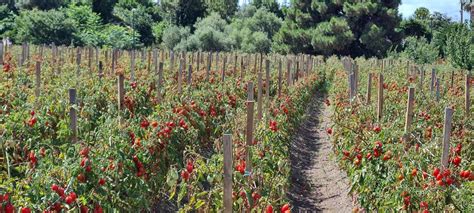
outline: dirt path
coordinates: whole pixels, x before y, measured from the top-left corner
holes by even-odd
[[[293,208],[293,212],[351,212],[353,208],[352,198],[348,193],[350,185],[346,173],[338,168],[337,163],[332,156],[332,145],[326,132],[326,128],[330,125],[330,110],[323,104],[325,97],[318,95],[311,100],[308,106],[305,117],[292,141],[290,149],[291,154],[290,158],[292,166],[290,191],[288,195]]]

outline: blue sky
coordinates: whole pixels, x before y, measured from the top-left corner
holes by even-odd
[[[450,17],[455,21],[460,19],[459,7],[459,0],[402,0],[402,4],[399,9],[400,13],[406,18],[410,17],[418,7],[425,7],[432,11],[442,12],[440,13],[446,14]],[[464,17],[469,19],[469,14],[465,12]],[[249,2],[249,0],[239,0],[241,4],[244,2]],[[279,2],[283,2],[283,0],[278,0]]]

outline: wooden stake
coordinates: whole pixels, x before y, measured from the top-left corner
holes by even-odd
[[[207,60],[207,64],[206,75],[206,81],[209,82],[209,77],[211,68],[212,60],[212,54],[213,53],[209,52]]]
[[[356,94],[355,93],[355,74],[353,73],[352,72],[349,76],[349,98],[350,103],[352,103]]]
[[[373,73],[369,73],[368,76],[367,89],[366,98],[367,104],[370,104],[371,98],[371,89],[372,81]]]
[[[420,91],[423,91],[424,77],[425,76],[424,73],[424,69],[423,66],[419,72],[420,74],[420,81],[419,88],[420,86]]]
[[[3,65],[4,61],[4,47],[3,42],[4,41],[0,42],[0,65]]]
[[[226,67],[227,59],[227,55],[225,54],[223,54],[223,68],[221,72],[222,72],[222,79],[221,79],[223,83],[225,80],[225,75]]]
[[[192,65],[190,64],[189,63],[188,68],[187,83],[189,86],[190,88],[192,85]]]
[[[76,89],[72,88],[73,89],[69,89],[70,110],[70,129],[72,132],[72,140],[74,143],[77,142],[77,120],[76,109],[75,111],[74,106],[76,103]]]
[[[280,57],[279,61],[278,70],[278,94],[279,98],[281,96],[282,84],[282,61]]]
[[[234,77],[237,73],[237,67],[238,55],[236,54],[234,54],[234,60],[233,73]]]
[[[198,51],[197,54],[196,68],[196,72],[198,72],[199,74],[200,70],[201,58],[201,51]]]
[[[465,108],[466,116],[469,117],[470,113],[470,74],[466,74],[465,77]]]
[[[436,78],[435,69],[433,68],[432,68],[431,72],[431,76],[430,91],[432,95],[434,91],[434,89]]]
[[[36,101],[38,101],[40,96],[41,77],[41,62],[39,61],[36,62],[35,71],[35,93]]]
[[[381,122],[382,118],[383,104],[383,74],[381,73],[379,74],[378,89],[378,98],[377,113],[377,117],[379,122]]]
[[[177,79],[178,81],[178,94],[181,95],[182,91],[182,75],[184,67],[183,68],[184,64],[184,59],[181,59],[180,61],[178,73]]]
[[[287,87],[288,87],[292,84],[291,73],[291,59],[287,59]]]
[[[123,105],[125,93],[124,86],[124,76],[121,72],[118,76],[117,84],[118,88],[118,100],[119,114],[121,113],[119,112],[123,110]]]
[[[135,50],[131,50],[130,55],[130,78],[131,76],[130,80],[131,82],[135,82]]]
[[[224,170],[224,212],[227,213],[231,213],[232,211],[232,205],[233,201],[232,196],[232,179],[233,167],[232,163],[233,159],[232,144],[231,134],[224,134],[223,138]]]
[[[439,102],[440,96],[440,79],[438,78],[436,78],[436,101]]]
[[[258,86],[257,103],[257,120],[261,120],[263,116],[262,111],[262,103],[263,99],[262,94],[262,72],[258,72]]]
[[[247,116],[246,137],[246,170],[249,174],[251,171],[251,165],[252,167],[251,160],[251,152],[250,148],[253,144],[253,140],[254,120],[254,101],[253,86],[253,82],[249,82],[247,87],[248,93],[248,98],[246,102],[247,106]]]
[[[92,47],[88,47],[88,62],[89,72],[92,73],[92,59],[93,51]]]
[[[98,68],[98,75],[100,79],[103,77],[103,65],[102,61],[99,61]]]
[[[76,73],[78,77],[80,75],[80,71],[81,57],[81,49],[79,46],[76,51],[77,51],[76,54],[76,61],[77,69]]]
[[[245,68],[244,65],[244,58],[242,55],[240,58],[240,78],[243,79],[244,77]]]
[[[447,168],[448,168],[448,163],[450,148],[450,144],[449,142],[451,133],[452,123],[452,118],[454,111],[452,108],[446,107],[445,110],[444,122],[443,135],[443,143],[442,162],[441,160],[442,168],[443,170]]]
[[[159,66],[157,70],[158,74],[157,89],[157,99],[158,103],[160,103],[162,99],[161,88],[162,90],[163,73],[163,67],[164,65],[162,61],[161,63],[160,61]]]
[[[405,141],[407,141],[411,130],[411,125],[413,117],[413,108],[414,102],[415,88],[411,87],[410,87],[408,91],[408,97],[406,113],[405,126],[405,130],[404,128],[405,134]]]

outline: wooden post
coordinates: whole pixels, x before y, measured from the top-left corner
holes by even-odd
[[[98,47],[95,47],[95,62],[97,65],[98,66],[100,61],[99,57],[100,55],[100,51]]]
[[[23,42],[22,45],[22,50],[20,62],[20,66],[24,66],[23,65],[26,59],[26,42]]]
[[[77,51],[76,54],[76,61],[77,69],[76,73],[78,77],[80,75],[80,71],[81,57],[81,49],[79,46],[76,51]]]
[[[180,59],[180,61],[178,73],[177,80],[178,80],[177,84],[178,82],[177,88],[178,86],[178,95],[181,95],[182,90],[181,86],[182,88],[182,74],[184,67],[183,68],[184,63],[184,59]]]
[[[366,98],[367,104],[370,104],[371,98],[371,89],[372,81],[373,73],[369,73],[368,76],[367,89]]]
[[[159,66],[157,70],[158,74],[157,89],[157,97],[158,103],[160,103],[162,99],[161,91],[163,78],[163,65],[164,65],[162,61],[161,63],[160,61]]]
[[[431,77],[430,90],[431,94],[433,94],[435,85],[436,77],[435,69],[433,68],[432,67],[431,73]]]
[[[174,69],[174,63],[175,59],[174,52],[173,50],[170,50],[170,69],[173,73]]]
[[[4,47],[3,42],[4,41],[0,42],[0,65],[3,65],[4,61]]]
[[[287,59],[287,86],[288,88],[291,84],[292,83],[291,78],[291,59]]]
[[[280,57],[279,61],[278,70],[278,94],[279,98],[281,96],[282,84],[282,61]]]
[[[190,63],[188,66],[187,84],[191,87],[192,83],[192,66]]]
[[[378,99],[377,112],[377,116],[379,123],[382,119],[383,103],[383,74],[381,73],[379,74],[378,85]]]
[[[135,80],[135,50],[131,50],[130,55],[130,76],[131,78],[130,77],[131,82],[134,82]]]
[[[253,54],[255,55],[254,60],[254,71],[252,72],[257,73],[257,68],[258,58],[258,54]]]
[[[207,62],[206,77],[206,81],[209,82],[209,78],[211,66],[212,60],[212,54],[210,51],[208,54]]]
[[[223,54],[223,68],[221,72],[222,72],[222,79],[221,79],[223,83],[225,80],[225,75],[226,67],[227,59],[227,55],[225,54]]]
[[[466,74],[465,77],[465,112],[467,117],[469,117],[470,113],[470,74]]]
[[[440,96],[440,79],[438,78],[436,78],[436,101],[439,102]]]
[[[251,172],[251,165],[252,167],[251,160],[251,153],[250,147],[252,146],[253,142],[254,119],[254,101],[253,82],[249,82],[247,86],[248,97],[246,102],[247,106],[247,115],[246,136],[246,170],[247,172]]]
[[[261,120],[262,116],[263,118],[262,111],[262,98],[263,100],[262,93],[262,72],[258,72],[258,83],[257,104],[257,120]]]
[[[299,58],[294,59],[296,60],[296,65],[295,70],[296,68],[295,73],[295,82],[297,82],[299,78],[300,63],[301,62],[297,59]]]
[[[103,65],[102,61],[99,61],[98,66],[98,75],[100,79],[103,77]]]
[[[353,73],[352,72],[349,76],[349,99],[350,103],[352,103],[354,98],[356,94],[355,93],[355,74]]]
[[[424,77],[424,67],[422,67],[419,72],[420,76],[420,81],[419,88],[420,86],[420,91],[423,91]]]
[[[232,179],[233,167],[232,163],[233,159],[232,144],[231,134],[224,134],[223,138],[224,170],[224,212],[227,213],[232,213],[232,206],[233,202],[232,195]]]
[[[147,71],[150,72],[151,70],[152,56],[154,60],[156,57],[156,49],[152,48],[153,49],[149,49],[147,52]],[[153,52],[153,56],[152,54]]]
[[[446,107],[445,110],[444,122],[443,135],[443,143],[442,162],[441,160],[442,168],[443,170],[447,168],[448,168],[448,162],[450,149],[450,145],[449,142],[451,133],[452,123],[452,118],[454,111],[452,108]]]
[[[201,58],[201,51],[198,51],[197,54],[196,72],[200,73],[199,72],[200,70]]]
[[[359,72],[359,67],[355,61],[353,65],[354,81],[354,95],[357,95],[358,91],[358,81],[359,75],[358,70]]]
[[[88,65],[90,73],[92,73],[92,59],[93,51],[92,47],[89,46],[88,49]]]
[[[267,109],[270,110],[269,103],[270,105],[270,84],[271,80],[270,73],[270,60],[268,59],[265,60],[266,76],[266,87],[265,92],[267,105]]]
[[[111,69],[112,69],[111,71],[114,75],[115,71],[115,67],[116,63],[115,65],[116,59],[116,55],[117,57],[116,53],[116,49],[112,49]]]
[[[245,68],[244,65],[244,58],[242,55],[240,58],[240,78],[243,79],[244,77]]]
[[[411,87],[410,87],[408,91],[408,97],[406,113],[405,124],[405,130],[404,128],[405,134],[405,141],[409,141],[408,140],[411,129],[411,125],[413,117],[413,108],[414,102],[415,88]]]
[[[36,62],[35,71],[35,93],[36,101],[38,101],[40,96],[41,77],[41,62],[39,61]]]
[[[234,54],[234,62],[233,73],[234,77],[237,73],[237,64],[238,56],[235,52]]]
[[[454,70],[452,70],[451,75],[451,79],[450,88],[453,88],[454,86]]]
[[[69,89],[70,110],[70,128],[72,132],[72,140],[74,143],[77,142],[77,120],[76,109],[75,111],[74,106],[76,103],[76,89],[72,88],[73,89]]]
[[[124,76],[121,72],[118,76],[117,87],[118,85],[118,101],[119,113],[119,115],[121,110],[122,112],[124,99],[125,94],[124,85]]]
[[[218,76],[219,71],[218,73],[219,69],[219,52],[216,52],[216,55],[215,60],[216,58],[215,63],[215,72]]]

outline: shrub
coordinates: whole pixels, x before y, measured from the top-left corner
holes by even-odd
[[[132,29],[121,26],[115,25],[106,25],[103,30],[102,33],[101,37],[104,41],[104,45],[111,47],[123,49],[130,49],[133,47],[140,46],[142,45],[139,40],[138,34],[137,33],[133,33]]]
[[[447,38],[447,46],[448,58],[451,63],[456,67],[463,69],[472,70],[474,66],[474,35],[473,31],[463,24],[458,24],[453,27],[449,32]]]
[[[29,10],[20,11],[19,16],[15,20],[16,30],[15,39],[20,42],[27,41],[37,44],[52,43],[68,45],[74,38],[74,22],[66,16],[66,14],[62,11],[57,10],[41,11],[37,9]]]
[[[155,39],[155,43],[160,44],[162,41],[163,35],[165,30],[167,26],[166,22],[163,21],[163,22],[154,23],[152,26],[152,29],[153,35]]]
[[[425,64],[434,62],[437,58],[438,52],[434,44],[428,42],[426,38],[422,37],[419,38],[411,36],[412,37],[407,37],[404,42],[404,50],[401,54],[408,58],[409,58],[419,64]]]
[[[189,27],[181,27],[174,25],[172,25],[165,29],[163,33],[162,38],[163,42],[162,43],[163,47],[167,48],[168,49],[174,49],[176,45],[178,45],[181,41],[181,40],[185,39],[191,35]]]

